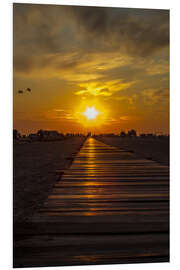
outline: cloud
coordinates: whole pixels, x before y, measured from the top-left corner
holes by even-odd
[[[162,104],[167,103],[168,100],[169,102],[169,89],[165,89],[162,88],[158,89],[149,89],[142,92],[143,95],[145,99],[145,102],[151,105],[154,104]]]
[[[100,45],[101,50],[122,49],[128,53],[135,55],[139,55],[144,56],[149,55],[161,48],[169,45],[169,10],[157,10],[129,9],[123,8],[81,7],[71,7],[72,14],[74,14],[80,29],[84,30],[85,38],[90,39],[97,40],[97,44],[99,42],[104,45],[103,48]]]
[[[96,7],[64,6],[43,5],[23,4],[14,4],[14,67],[16,71],[28,73],[33,69],[39,69],[51,64],[57,69],[70,69],[75,68],[92,58],[95,55],[114,53],[130,55],[134,57],[143,56],[149,56],[163,48],[168,47],[169,43],[169,11],[165,10],[152,10]],[[72,59],[64,59],[64,55],[72,55]],[[59,61],[54,61],[57,56]]]
[[[28,95],[29,99],[20,105],[21,98],[15,96],[17,110],[27,111],[31,108],[38,110],[44,109],[47,113],[40,114],[39,118],[58,123],[60,121],[74,121],[71,109],[77,106],[81,101],[98,100],[110,113],[109,119],[116,121],[119,117],[144,114],[144,118],[148,116],[152,119],[152,111],[159,111],[164,112],[164,117],[168,115],[169,89],[169,10],[153,10],[118,8],[110,8],[48,5],[14,4],[14,17],[13,21],[14,33],[13,37],[14,61],[14,88],[16,94],[18,89],[25,89],[29,85],[33,90],[33,95]],[[52,111],[52,108],[61,108],[56,110]],[[123,119],[119,120],[123,124]]]
[[[104,89],[100,89],[100,93],[98,94],[106,96],[111,96],[111,93],[109,89],[107,88],[102,88]]]
[[[96,96],[110,96],[112,95],[111,91],[107,88],[103,88],[103,86],[99,86],[98,84],[92,83],[89,86],[88,82],[87,84],[80,84],[81,88],[83,86],[86,88],[78,91],[74,93],[77,95],[81,95],[85,96],[89,95]]]
[[[113,93],[121,91],[127,89],[131,84],[132,86],[132,82],[124,82],[120,80],[108,80],[106,80],[105,79],[101,81],[101,80],[94,82],[95,81],[84,82],[79,84],[82,90],[79,90],[75,92],[75,95],[79,95],[88,96],[86,95],[93,96],[103,96],[108,97],[112,95],[113,95]]]
[[[52,109],[54,110],[47,111],[45,114],[45,118],[47,119],[51,119],[55,121],[57,120],[58,121],[72,121],[76,120],[75,116],[69,111],[68,111],[61,109]]]

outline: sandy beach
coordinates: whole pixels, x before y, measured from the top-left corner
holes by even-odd
[[[115,137],[111,137],[103,136],[105,137],[96,136],[97,139],[107,144],[130,151],[135,152],[136,156],[154,160],[155,161],[163,165],[169,165],[169,139],[168,137],[160,138],[143,138],[137,137],[131,138],[125,137],[127,138]]]
[[[25,220],[33,214],[36,210],[44,201],[57,180],[59,179],[60,175],[59,169],[60,170],[67,168],[71,164],[72,160],[72,155],[76,153],[80,148],[84,140],[84,137],[76,137],[72,138],[69,138],[65,140],[53,142],[38,142],[22,144],[14,144],[13,158],[14,162],[14,167],[13,174],[14,178],[13,185],[13,197],[14,207],[13,211],[14,217],[14,222],[19,221]]]

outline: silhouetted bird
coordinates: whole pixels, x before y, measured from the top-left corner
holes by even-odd
[[[26,91],[31,92],[31,89],[29,88],[27,88]]]
[[[23,90],[18,90],[18,94],[23,94]]]

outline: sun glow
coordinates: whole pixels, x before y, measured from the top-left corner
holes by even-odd
[[[93,119],[97,119],[96,118],[99,113],[96,109],[97,108],[91,107],[87,107],[84,113],[84,114],[89,120]]]
[[[107,109],[105,109],[103,105],[97,99],[89,100],[85,99],[80,103],[78,107],[76,107],[76,111],[74,113],[75,118],[76,118],[78,123],[82,124],[83,127],[88,129],[91,128],[91,132],[92,131],[94,127],[94,131],[96,128],[100,128],[100,126],[106,122],[107,118]]]

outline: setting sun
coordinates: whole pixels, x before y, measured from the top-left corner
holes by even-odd
[[[86,5],[86,1],[79,5],[61,3],[53,5],[50,1],[36,1],[40,4],[22,3],[17,2],[37,2],[35,1],[12,1],[11,9],[13,40],[12,44],[13,54],[12,78],[13,86],[13,101],[11,95],[11,145],[13,152],[11,165],[13,185],[13,244],[13,268],[68,266],[80,265],[146,263],[169,262],[169,191],[170,109],[170,8],[145,7],[139,5],[135,8],[117,7],[106,5]]]
[[[92,119],[96,119],[96,118],[99,113],[94,107],[87,107],[85,113],[84,111],[84,115],[90,120]]]
[[[82,127],[86,129],[87,127],[87,129],[91,128],[91,132],[93,130],[95,133],[95,130],[99,129],[101,126],[105,124],[108,119],[108,115],[109,113],[107,108],[105,108],[103,102],[101,103],[95,98],[93,99],[89,100],[86,99],[81,102],[78,107],[75,107],[74,116],[77,122],[77,123],[81,124]]]

